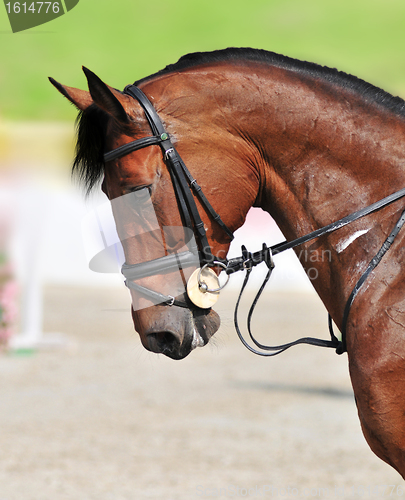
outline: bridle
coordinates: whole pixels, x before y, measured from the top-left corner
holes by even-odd
[[[350,223],[374,212],[405,196],[405,188],[339,220],[289,242],[285,241],[270,247],[264,244],[262,250],[251,254],[242,246],[242,256],[228,260],[213,255],[193,194],[194,193],[215,223],[219,225],[232,241],[233,234],[210,204],[196,180],[189,171],[171,141],[155,109],[144,93],[134,85],[128,85],[123,92],[134,98],[142,107],[153,134],[118,147],[104,154],[104,161],[109,162],[146,147],[157,145],[161,147],[163,158],[169,170],[183,224],[194,233],[197,247],[190,242],[187,251],[132,265],[123,263],[122,272],[126,279],[126,286],[151,300],[166,306],[176,306],[190,309],[196,307],[185,294],[184,299],[160,293],[135,283],[134,280],[176,270],[194,266],[201,266],[198,275],[198,286],[202,293],[219,292],[225,285],[220,286],[214,290],[208,288],[201,275],[201,271],[208,267],[221,267],[228,276],[236,271],[245,270],[246,274],[235,309],[234,320],[237,333],[243,344],[253,353],[263,356],[274,356],[295,345],[303,343],[325,347],[335,348],[338,355],[346,351],[346,326],[351,306],[357,294],[371,272],[379,263],[392,244],[405,222],[405,210],[389,235],[356,284],[346,303],[341,329],[342,340],[338,340],[333,331],[332,322],[329,314],[329,329],[332,340],[326,340],[309,337],[305,337],[286,344],[275,346],[263,345],[256,340],[251,331],[251,319],[259,298],[269,280],[274,267],[273,257],[277,254],[339,229]],[[249,345],[241,333],[238,323],[238,311],[240,302],[253,268],[263,262],[267,265],[268,271],[248,313],[247,326],[250,338],[260,351]]]
[[[193,266],[219,266],[225,269],[226,265],[225,261],[213,255],[208,240],[203,222],[199,214],[193,195],[193,191],[214,221],[224,230],[232,241],[233,233],[225,224],[206,198],[196,179],[191,175],[171,141],[156,111],[150,101],[140,89],[132,84],[125,88],[124,93],[134,98],[142,107],[154,135],[136,140],[119,147],[105,154],[104,161],[108,162],[122,157],[134,151],[154,145],[159,145],[162,150],[164,160],[169,170],[184,228],[189,228],[195,236],[198,249],[190,245],[189,250],[181,253],[169,255],[143,263],[131,265],[125,263],[122,267],[122,272],[126,279],[126,286],[136,291],[145,297],[161,304],[186,308],[192,307],[192,303],[169,295],[165,295],[137,284],[133,280],[154,275],[172,270],[184,269]]]

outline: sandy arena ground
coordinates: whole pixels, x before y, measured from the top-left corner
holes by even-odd
[[[212,345],[196,351],[183,361],[176,361],[144,351],[133,329],[129,311],[129,298],[125,289],[50,287],[45,290],[45,331],[65,333],[70,343],[64,349],[40,351],[30,355],[8,355],[0,358],[0,372],[2,381],[0,423],[0,500],[105,500],[229,498],[399,498],[405,495],[405,484],[397,473],[373,455],[362,437],[348,374],[346,355],[338,356],[331,350],[299,346],[271,360],[254,356],[241,345],[233,329],[232,319],[235,294],[224,292],[217,309],[223,317],[223,324]],[[310,294],[269,294],[260,305],[254,325],[264,342],[284,341],[307,335],[327,337],[327,315],[320,302]]]

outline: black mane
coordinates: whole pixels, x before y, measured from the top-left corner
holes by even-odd
[[[80,181],[82,181],[88,194],[100,179],[104,171],[104,161],[103,157],[105,148],[105,144],[107,125],[109,118],[107,113],[94,104],[84,111],[80,111],[76,120],[77,130],[77,138],[75,156],[72,169],[72,174],[77,174]]]
[[[164,69],[150,76],[136,82],[135,85],[155,77],[201,65],[227,61],[232,62],[236,62],[244,60],[255,62],[263,63],[280,68],[302,73],[328,82],[358,93],[367,100],[371,101],[383,106],[398,115],[405,116],[405,101],[399,97],[394,97],[389,93],[379,88],[356,77],[340,71],[336,69],[323,66],[313,63],[302,61],[264,50],[248,48],[230,48],[211,52],[193,53],[181,57],[177,63],[166,66]]]
[[[380,105],[400,116],[405,117],[405,101],[356,77],[337,70],[311,63],[298,60],[267,51],[247,48],[230,48],[213,52],[193,53],[181,57],[177,63],[169,65],[161,71],[135,82],[135,86],[159,76],[206,64],[228,61],[230,62],[247,61],[259,62],[308,75],[336,85],[359,94],[366,100]],[[85,111],[79,113],[77,121],[78,126],[76,152],[73,168],[73,172],[78,174],[89,192],[101,177],[104,170],[104,164],[103,155],[105,147],[105,139],[108,115],[94,104]]]

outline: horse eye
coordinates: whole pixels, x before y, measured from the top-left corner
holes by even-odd
[[[131,191],[131,193],[133,197],[136,202],[142,202],[146,201],[150,198],[151,194],[151,187],[149,186],[142,186],[144,187],[135,188],[135,189]]]

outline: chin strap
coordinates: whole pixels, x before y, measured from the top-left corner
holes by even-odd
[[[191,308],[191,302],[189,301],[181,300],[178,298],[169,295],[165,295],[142,286],[137,284],[132,281],[125,281],[125,285],[130,289],[134,290],[145,298],[151,301],[155,304],[158,305],[175,306],[183,308]]]

